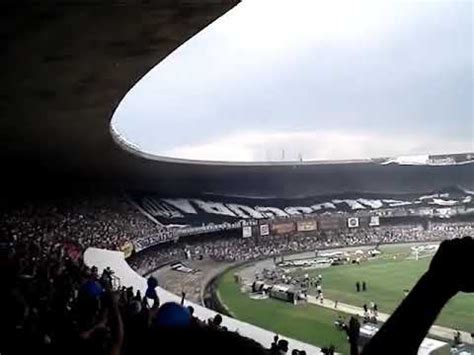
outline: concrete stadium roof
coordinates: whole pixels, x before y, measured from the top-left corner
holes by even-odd
[[[405,179],[415,174],[413,168],[400,172],[372,161],[358,161],[348,167],[347,162],[318,163],[236,164],[187,161],[149,156],[139,153],[123,144],[116,144],[121,140],[111,132],[109,123],[115,109],[128,90],[153,67],[184,42],[237,4],[239,0],[153,1],[118,1],[113,5],[101,5],[97,0],[83,1],[50,1],[40,5],[2,5],[0,20],[0,36],[2,44],[0,102],[0,154],[5,178],[15,181],[82,180],[105,181],[129,188],[149,189],[169,194],[197,194],[203,192],[285,195],[317,194],[321,192],[357,189],[362,190],[399,190]],[[439,171],[431,177],[429,188],[424,182],[414,183],[410,189],[430,189],[465,183],[472,184],[473,163],[454,168],[459,171],[453,175]],[[417,167],[422,174],[430,173],[430,167]]]
[[[122,5],[121,0],[115,5],[102,5],[96,1],[74,1],[48,2],[44,5],[2,5],[0,20],[0,36],[2,40],[1,70],[0,131],[1,143],[0,156],[12,174],[20,167],[23,171],[29,165],[38,177],[42,174],[68,174],[75,177],[126,179],[133,180],[137,177],[156,177],[162,174],[161,167],[129,154],[115,144],[109,129],[109,122],[117,105],[130,88],[153,67],[184,42],[237,4],[236,0],[164,1],[132,2],[136,5]]]

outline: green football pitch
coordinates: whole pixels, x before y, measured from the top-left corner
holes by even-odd
[[[311,276],[322,275],[323,283],[323,291],[326,299],[330,299],[349,304],[361,306],[365,303],[376,302],[381,312],[391,313],[404,297],[403,289],[411,289],[416,282],[428,267],[431,257],[425,257],[415,260],[410,255],[410,248],[406,246],[386,246],[381,248],[383,254],[377,258],[358,265],[344,265],[309,271],[295,271],[294,274],[307,273]],[[348,348],[344,333],[336,329],[333,324],[340,312],[307,304],[294,305],[273,299],[261,300],[250,299],[247,294],[240,293],[239,285],[234,282],[234,274],[237,270],[231,270],[222,276],[219,283],[219,295],[222,301],[236,318],[246,321],[277,333],[319,346],[334,344],[339,352],[348,353]],[[438,318],[436,324],[472,332],[474,328],[474,295],[458,294],[446,306]],[[365,281],[368,289],[364,292],[356,292],[355,283]]]

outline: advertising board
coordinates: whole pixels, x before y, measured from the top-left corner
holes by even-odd
[[[317,222],[314,220],[307,220],[303,221],[298,221],[297,224],[297,231],[313,231],[317,229]]]

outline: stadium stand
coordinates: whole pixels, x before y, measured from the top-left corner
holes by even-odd
[[[34,351],[42,353],[114,353],[118,347],[123,345],[124,353],[133,353],[146,343],[146,334],[140,334],[139,329],[147,333],[153,314],[159,315],[159,301],[178,301],[177,297],[163,290],[158,291],[159,300],[154,298],[151,306],[144,300],[147,295],[144,280],[132,271],[124,261],[122,252],[116,252],[121,258],[122,264],[114,264],[114,259],[100,256],[94,263],[108,265],[99,271],[94,265],[85,266],[82,257],[83,250],[92,245],[118,250],[124,237],[142,236],[145,231],[153,232],[156,227],[135,211],[127,208],[124,201],[113,198],[108,200],[108,206],[100,198],[93,203],[85,197],[78,199],[39,204],[30,202],[2,211],[2,272],[6,287],[3,302],[12,306],[5,310],[2,325],[2,334],[6,335],[1,347],[2,354],[25,354]],[[263,351],[263,347],[248,339],[242,340],[234,334],[222,335],[221,327],[207,326],[205,322],[209,317],[214,317],[214,313],[196,305],[196,313],[202,316],[202,322],[193,322],[200,325],[195,335],[187,332],[179,337],[213,337],[216,349],[199,338],[200,345],[194,345],[196,351],[201,346],[206,346],[206,352],[220,353],[222,344],[217,340],[221,336],[228,342],[241,342],[245,346]],[[249,335],[264,331],[248,325],[250,329]],[[241,329],[247,325],[238,323],[233,329]],[[177,312],[187,312],[187,309],[177,307]],[[272,339],[273,333],[265,336],[266,341]],[[138,344],[134,343],[139,335],[143,336]],[[119,310],[123,321],[117,320]],[[116,276],[110,266],[115,269],[120,278]],[[301,344],[311,350],[315,347]],[[123,281],[128,287],[119,286]],[[120,273],[125,265],[125,274]],[[123,329],[128,330],[125,337]],[[177,344],[169,344],[176,348]]]
[[[120,250],[121,243],[156,231],[157,226],[131,207],[123,199],[106,197],[92,201],[83,196],[73,198],[39,203],[22,203],[13,208],[2,210],[2,278],[6,290],[2,295],[4,308],[1,332],[5,335],[0,350],[2,354],[47,353],[69,353],[126,354],[153,348],[154,334],[160,329],[160,346],[172,346],[178,354],[189,349],[179,339],[188,339],[193,345],[192,351],[219,353],[225,348],[225,352],[248,353],[266,353],[274,334],[224,316],[217,327],[214,321],[207,324],[207,320],[216,317],[215,313],[196,304],[191,304],[194,310],[194,319],[190,316],[188,308],[179,306],[180,297],[160,288],[150,290],[145,279],[133,271],[125,261],[123,253],[89,248],[94,246]],[[201,238],[191,242],[185,239],[145,250],[133,256],[130,263],[141,273],[147,273],[158,265],[177,260],[209,258],[226,262],[253,260],[289,253],[332,247],[419,240],[449,239],[467,230],[466,224],[459,223],[452,226],[435,224],[434,233],[410,226],[406,232],[399,225],[371,230],[347,231],[324,237],[316,233],[311,236],[268,236],[264,238],[221,237],[212,239]],[[315,352],[315,347],[290,339],[290,347]],[[192,324],[200,326],[184,332],[183,327]],[[165,306],[166,316],[160,317],[160,310]],[[170,330],[168,322],[172,322],[172,328],[179,326],[176,332]],[[205,340],[212,337],[212,346]],[[236,348],[228,348],[233,341]],[[88,248],[83,260],[82,252]]]
[[[110,265],[117,271],[117,275],[124,284],[134,287],[135,290],[139,289],[144,296],[147,292],[147,280],[135,273],[125,261],[121,253],[106,251],[92,248],[86,251],[84,258],[86,263],[90,265],[98,265],[99,269],[103,269]],[[251,338],[264,346],[268,346],[273,341],[274,333],[262,329],[226,316],[221,316],[222,320],[219,329],[225,328],[229,331],[238,331],[239,334]],[[192,303],[186,302],[185,305],[191,305],[194,310],[193,315],[198,318],[200,323],[216,317],[216,313],[202,306]],[[180,297],[159,287],[155,290],[161,303],[171,302],[180,303]],[[318,353],[319,349],[313,346],[295,340],[291,340],[291,348],[296,348],[300,350],[304,350],[310,353]],[[228,349],[225,351],[232,351]]]
[[[462,235],[463,231],[472,231],[465,226],[461,224],[459,228],[450,230],[440,229],[433,231],[424,229],[420,226],[394,226],[360,230],[329,233],[312,232],[307,235],[298,234],[285,236],[271,235],[259,238],[228,237],[224,232],[219,236],[215,236],[196,242],[189,242],[185,237],[176,242],[166,244],[159,247],[146,250],[129,259],[131,266],[141,274],[146,274],[171,261],[190,259],[198,260],[202,257],[210,258],[214,260],[230,262],[255,260],[277,256],[308,251],[321,250],[341,247],[397,243],[439,241]]]

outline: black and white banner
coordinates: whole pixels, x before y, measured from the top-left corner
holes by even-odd
[[[248,238],[252,236],[252,227],[250,226],[243,226],[242,229],[242,237],[244,238]]]
[[[142,192],[128,192],[131,199],[152,216],[165,225],[176,225],[197,227],[210,224],[235,223],[241,221],[253,221],[273,219],[281,219],[311,215],[326,215],[330,213],[362,213],[367,212],[367,216],[376,211],[377,215],[398,216],[416,215],[421,210],[435,216],[438,210],[450,209],[455,213],[462,213],[462,210],[474,206],[474,192],[452,188],[442,191],[419,195],[388,195],[361,193],[349,193],[327,196],[288,199],[274,198],[251,198],[215,195],[209,195],[191,198],[166,198]]]
[[[374,227],[379,226],[380,224],[380,217],[378,216],[371,216],[369,222],[369,226]]]
[[[137,238],[132,241],[134,248],[135,252],[140,252],[140,251],[159,244],[173,240],[175,238],[174,234],[170,231],[164,231],[166,232],[161,232],[156,234],[144,237]]]
[[[192,235],[204,234],[209,233],[229,230],[238,229],[242,227],[242,222],[238,222],[232,223],[225,222],[220,224],[215,224],[213,223],[196,227],[184,226],[181,228],[173,230],[176,237],[180,237]]]
[[[260,226],[260,236],[268,236],[270,233],[270,229],[268,224],[263,224],[261,225]]]
[[[347,226],[350,228],[355,228],[359,227],[359,218],[355,217],[352,217],[347,219]]]

